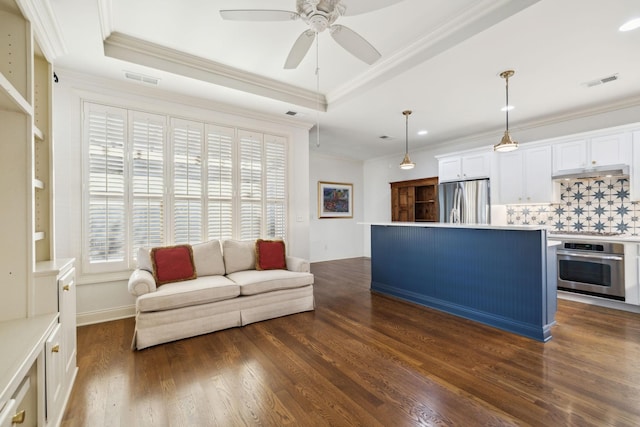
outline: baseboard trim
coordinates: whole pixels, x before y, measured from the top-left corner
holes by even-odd
[[[83,326],[131,317],[135,317],[135,305],[118,307],[102,310],[98,310],[80,313],[77,313],[76,318],[77,326]]]

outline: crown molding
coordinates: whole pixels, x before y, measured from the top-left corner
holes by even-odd
[[[68,52],[61,31],[54,13],[49,1],[31,0],[16,0],[19,7],[22,13],[30,22],[39,47],[48,62],[53,63],[56,58]]]
[[[112,0],[98,0],[97,3],[98,7],[98,11],[102,40],[104,40],[112,33],[114,29],[113,24],[113,11]]]
[[[238,90],[316,110],[326,111],[327,105],[324,95],[252,73],[244,71],[216,62],[142,40],[122,33],[113,32],[104,41],[104,51],[106,56],[149,67]]]
[[[451,48],[469,38],[536,3],[541,0],[526,0],[515,2],[507,0],[481,0],[454,17],[448,20],[433,31],[416,40],[394,54],[384,59],[370,68],[367,72],[344,83],[330,92],[326,96],[328,105],[332,106],[350,99],[369,89],[418,65]]]
[[[68,69],[57,69],[60,79],[70,79],[72,87],[79,92],[88,93],[90,92],[107,96],[119,98],[124,94],[141,98],[148,103],[155,104],[154,100],[212,111],[246,119],[270,123],[279,126],[285,126],[309,131],[315,123],[297,119],[270,114],[213,101],[209,99],[195,97],[161,89],[143,86],[136,84],[88,74]]]

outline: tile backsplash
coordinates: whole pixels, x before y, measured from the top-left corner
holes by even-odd
[[[507,223],[517,225],[548,225],[553,231],[569,231],[610,232],[622,233],[626,235],[640,235],[640,203],[630,200],[629,182],[627,178],[614,177],[610,178],[582,179],[563,181],[560,188],[561,202],[544,205],[506,205]]]

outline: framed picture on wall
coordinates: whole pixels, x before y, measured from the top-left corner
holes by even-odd
[[[318,218],[353,218],[353,184],[345,183],[324,182],[318,181]]]

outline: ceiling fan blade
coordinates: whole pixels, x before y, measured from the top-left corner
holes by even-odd
[[[347,16],[351,16],[368,12],[386,7],[398,3],[403,0],[342,0],[342,4],[344,5],[346,9],[344,15]]]
[[[277,10],[220,10],[221,17],[226,20],[247,21],[284,21],[293,20],[299,18],[299,14],[291,11]]]
[[[382,56],[373,46],[357,33],[347,27],[337,24],[330,27],[330,32],[335,41],[346,50],[359,59],[370,65],[377,61]]]
[[[308,51],[314,40],[316,36],[316,32],[312,30],[306,30],[300,35],[294,44],[285,62],[284,69],[295,69],[299,64],[302,60]]]

